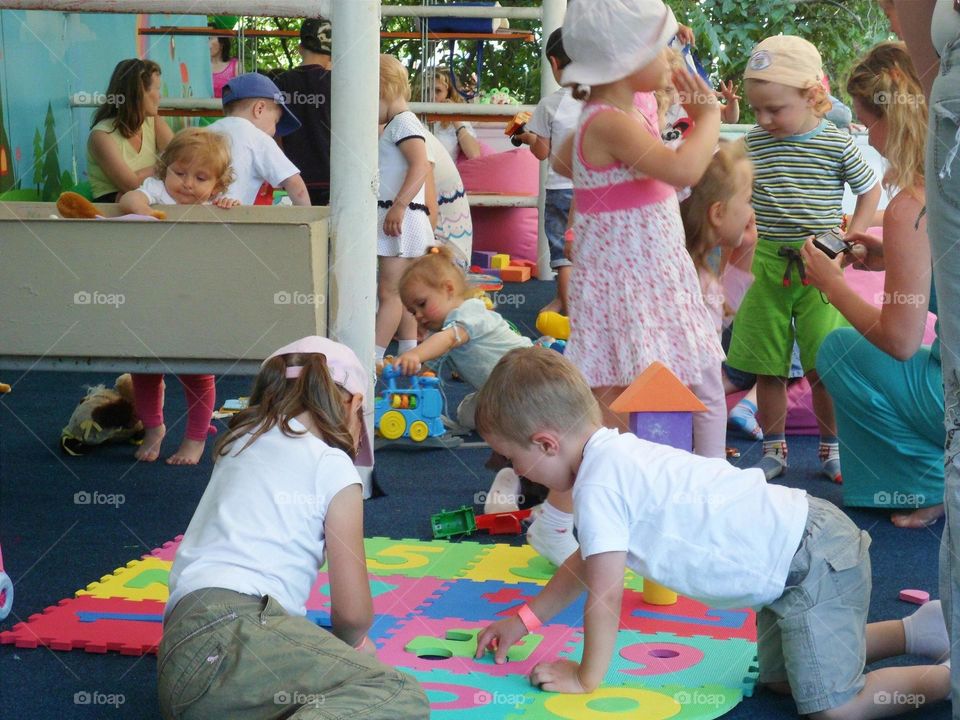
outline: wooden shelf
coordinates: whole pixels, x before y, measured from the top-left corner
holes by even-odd
[[[225,30],[203,27],[158,26],[138,29],[138,34],[146,36],[162,36],[231,37],[240,36],[240,30]],[[495,41],[516,40],[533,42],[535,38],[533,32],[518,31],[514,32],[478,33],[428,33],[427,38],[431,41],[458,40],[490,40]],[[243,37],[264,37],[299,38],[299,30],[243,30]],[[419,32],[384,31],[380,33],[381,38],[398,39],[421,40],[423,35]]]

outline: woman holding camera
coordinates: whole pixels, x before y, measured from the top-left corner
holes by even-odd
[[[834,399],[839,432],[845,505],[893,509],[892,521],[899,527],[919,528],[934,524],[943,514],[944,399],[938,340],[930,347],[921,347],[928,309],[937,312],[931,281],[931,254],[924,216],[924,176],[927,111],[921,84],[903,43],[889,41],[876,46],[854,66],[847,85],[858,119],[868,127],[870,145],[890,162],[884,185],[899,189],[884,212],[882,239],[863,233],[852,233],[845,238],[852,248],[833,261],[809,239],[802,252],[808,278],[854,327],[836,330],[822,343],[817,360],[820,376]],[[880,308],[864,300],[844,280],[841,257],[852,255],[857,265],[870,270],[885,270],[884,292]]]

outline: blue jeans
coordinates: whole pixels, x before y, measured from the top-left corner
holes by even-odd
[[[548,240],[550,253],[550,267],[554,269],[572,264],[564,255],[564,234],[567,227],[568,216],[573,196],[573,189],[546,189],[544,228]]]
[[[939,309],[941,353],[945,399],[945,482],[944,495],[946,522],[941,541],[940,564],[940,587],[943,610],[951,638],[953,718],[960,718],[960,466],[960,382],[958,378],[958,356],[960,350],[960,245],[956,242],[960,236],[960,160],[957,156],[960,145],[960,36],[940,49],[940,73],[934,83],[930,99],[930,119],[926,163],[927,228],[934,260],[933,270]]]

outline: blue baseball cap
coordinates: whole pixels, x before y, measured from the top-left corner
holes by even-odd
[[[277,125],[276,135],[281,137],[289,134],[301,128],[301,123],[288,107],[285,102],[284,95],[273,81],[266,76],[258,73],[247,73],[233,78],[223,87],[222,102],[224,106],[239,100],[251,98],[260,98],[273,100],[282,107],[283,113]]]

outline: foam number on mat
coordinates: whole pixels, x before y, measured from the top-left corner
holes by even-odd
[[[367,568],[374,570],[407,570],[426,566],[432,559],[429,555],[438,556],[444,552],[443,547],[417,546],[398,544],[376,551],[375,555],[367,555]]]
[[[673,697],[641,688],[618,687],[620,688],[602,688],[589,694],[581,695],[558,695],[547,700],[544,705],[547,710],[566,720],[610,720],[640,718],[647,720],[666,720],[677,715],[683,708]]]
[[[682,644],[656,642],[658,643],[638,643],[624,648],[619,652],[622,657],[643,667],[635,669],[623,670],[627,674],[640,676],[672,673],[684,670],[700,663],[704,657],[704,652],[697,648]]]

